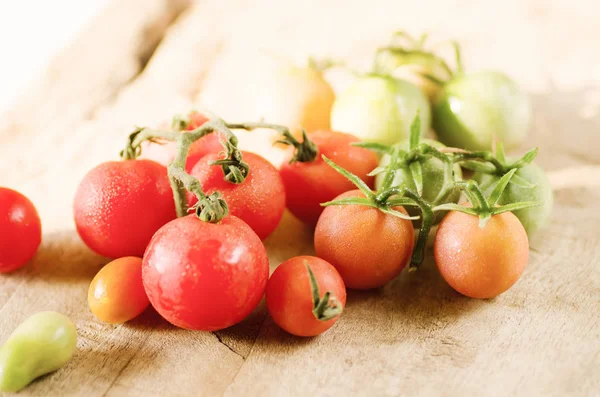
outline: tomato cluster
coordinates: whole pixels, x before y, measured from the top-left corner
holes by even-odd
[[[266,123],[234,124],[196,112],[174,118],[170,129],[138,128],[130,134],[119,161],[104,162],[93,169],[82,179],[74,199],[74,220],[81,239],[92,251],[112,259],[96,276],[89,287],[88,303],[91,310],[102,322],[121,323],[135,318],[150,305],[174,326],[195,330],[216,331],[241,322],[255,309],[264,296],[273,321],[290,334],[315,337],[335,324],[346,305],[346,289],[373,289],[385,285],[408,266],[414,270],[424,261],[427,240],[434,224],[439,224],[432,252],[441,276],[459,293],[474,298],[492,298],[508,290],[520,277],[528,261],[528,236],[541,229],[551,213],[552,191],[543,171],[532,162],[538,152],[535,148],[520,158],[506,158],[503,144],[513,147],[523,140],[529,118],[527,101],[512,81],[498,73],[463,74],[459,55],[454,73],[442,59],[422,48],[423,39],[409,49],[392,46],[377,51],[374,73],[359,78],[344,94],[325,101],[331,120],[323,121],[323,108],[313,121],[308,114],[298,118],[311,127],[309,132]],[[21,194],[0,188],[0,272],[9,272],[23,265],[34,255],[41,241],[40,221],[34,206]],[[276,230],[286,209],[314,230],[315,256],[290,257],[269,276],[269,259],[263,242]],[[278,167],[254,152],[239,149],[235,131],[260,129],[272,130],[286,149],[285,161]],[[441,142],[423,138],[433,124]],[[464,180],[463,168],[472,171],[472,179]],[[310,100],[302,96],[302,110]],[[319,75],[318,85],[327,84]],[[495,130],[497,139],[486,133]]]

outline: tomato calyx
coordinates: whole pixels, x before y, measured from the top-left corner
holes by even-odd
[[[450,203],[440,205],[433,208],[433,212],[442,211],[459,211],[470,215],[479,217],[479,227],[483,229],[491,217],[506,212],[510,212],[539,205],[542,203],[538,201],[526,201],[516,202],[505,205],[498,205],[501,196],[517,169],[513,168],[501,178],[496,183],[490,195],[486,198],[483,193],[477,182],[473,180],[456,182],[457,187],[464,191],[467,198],[471,204],[471,207]]]
[[[315,160],[318,154],[318,147],[308,137],[305,130],[302,128],[302,142],[298,141],[288,130],[282,132],[282,138],[274,143],[281,143],[279,144],[289,145],[294,147],[294,152],[292,157],[289,162],[291,164],[297,162],[311,162]]]
[[[305,263],[309,276],[313,306],[312,312],[316,319],[320,321],[328,321],[340,315],[343,310],[343,306],[332,292],[328,291],[321,298],[318,284],[315,276],[309,264]]]

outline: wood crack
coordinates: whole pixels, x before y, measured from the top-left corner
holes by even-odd
[[[240,357],[245,361],[246,359],[246,357],[237,351],[231,346],[225,342],[224,342],[222,338],[218,333],[213,331],[214,332],[211,332],[217,339],[220,343],[226,347],[232,352]]]

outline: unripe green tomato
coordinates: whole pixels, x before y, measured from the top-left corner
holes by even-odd
[[[15,392],[20,390],[40,376],[59,369],[69,362],[75,352],[77,339],[77,331],[72,321],[64,315],[54,312],[47,311],[38,313],[30,317],[17,327],[5,343],[0,349],[0,392]]]
[[[438,93],[432,106],[433,116],[433,126],[440,141],[449,146],[472,150],[490,150],[494,136],[501,141],[506,149],[518,147],[526,138],[531,125],[532,115],[531,104],[527,95],[521,91],[515,82],[502,73],[490,71],[484,71],[478,73],[457,77],[445,85]]]
[[[350,133],[362,140],[392,145],[397,143],[409,137],[411,124],[419,110],[421,123],[421,135],[425,134],[430,128],[430,109],[428,101],[421,91],[413,84],[387,76],[373,75],[368,75],[357,79],[349,88],[336,98],[333,107],[331,117],[332,130]]]
[[[429,203],[433,203],[444,185],[444,165],[441,160],[432,157],[422,163],[423,185],[422,198]],[[397,169],[392,186],[398,186],[403,185],[414,192],[418,191],[417,190],[409,169]],[[435,204],[454,203],[458,202],[460,195],[460,189],[455,189],[446,197],[445,201]],[[455,181],[462,179],[462,171],[460,165],[455,164],[453,168],[453,175]],[[425,143],[439,149],[446,146],[439,142],[428,139],[422,139],[420,143]],[[384,180],[385,173],[381,173],[376,176],[375,183],[375,188],[379,189]],[[418,208],[407,206],[406,209],[412,216],[421,214]],[[396,146],[403,150],[408,150],[409,146],[409,140],[404,140]],[[386,154],[380,160],[380,166],[386,166],[390,161],[390,156]],[[438,212],[433,223],[437,223],[442,219],[445,212]],[[417,220],[414,225],[419,225],[421,220]]]
[[[513,211],[514,215],[520,220],[529,236],[533,236],[535,233],[548,224],[552,213],[553,203],[553,192],[549,181],[543,170],[537,165],[532,163],[517,170],[515,174],[528,181],[535,186],[530,188],[517,186],[515,183],[509,183],[503,193],[499,201],[500,206],[516,202],[525,201],[539,201],[541,205]],[[501,177],[494,175],[479,173],[473,174],[473,179],[479,182],[481,186],[485,187],[488,192],[493,188],[493,184]]]

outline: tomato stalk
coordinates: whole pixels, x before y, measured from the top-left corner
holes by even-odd
[[[343,306],[332,292],[328,291],[321,298],[318,284],[315,276],[309,264],[305,263],[306,268],[308,272],[311,290],[313,305],[313,314],[318,321],[327,321],[340,315],[343,310]]]
[[[186,133],[181,132],[189,124],[189,119],[177,115],[173,120],[173,131],[157,130],[146,128],[137,128],[129,135],[126,146],[121,152],[122,160],[135,160],[141,153],[141,144],[146,141],[155,142],[162,140],[173,141],[177,143],[177,154],[168,168],[168,173],[175,201],[177,216],[181,217],[187,215],[189,209],[186,194],[186,190],[192,193],[199,199],[194,208],[197,216],[203,221],[217,223],[227,215],[228,211],[227,204],[219,192],[215,192],[210,195],[206,195],[197,179],[184,170],[190,146],[196,141],[209,134],[216,132],[220,133],[221,143],[224,147],[225,159],[212,161],[210,165],[218,165],[222,168],[225,180],[235,184],[243,183],[249,171],[249,167],[243,160],[241,151],[237,148],[238,140],[231,130],[236,129],[251,130],[257,128],[268,128],[283,132],[288,131],[286,127],[271,124],[261,123],[229,124],[216,116],[199,127]]]
[[[295,147],[294,148],[294,152],[292,157],[289,163],[302,162],[310,162],[314,161],[318,153],[318,149],[316,145],[308,138],[305,129],[302,130],[302,142],[299,142],[287,129],[282,132],[282,138],[275,142]]]

